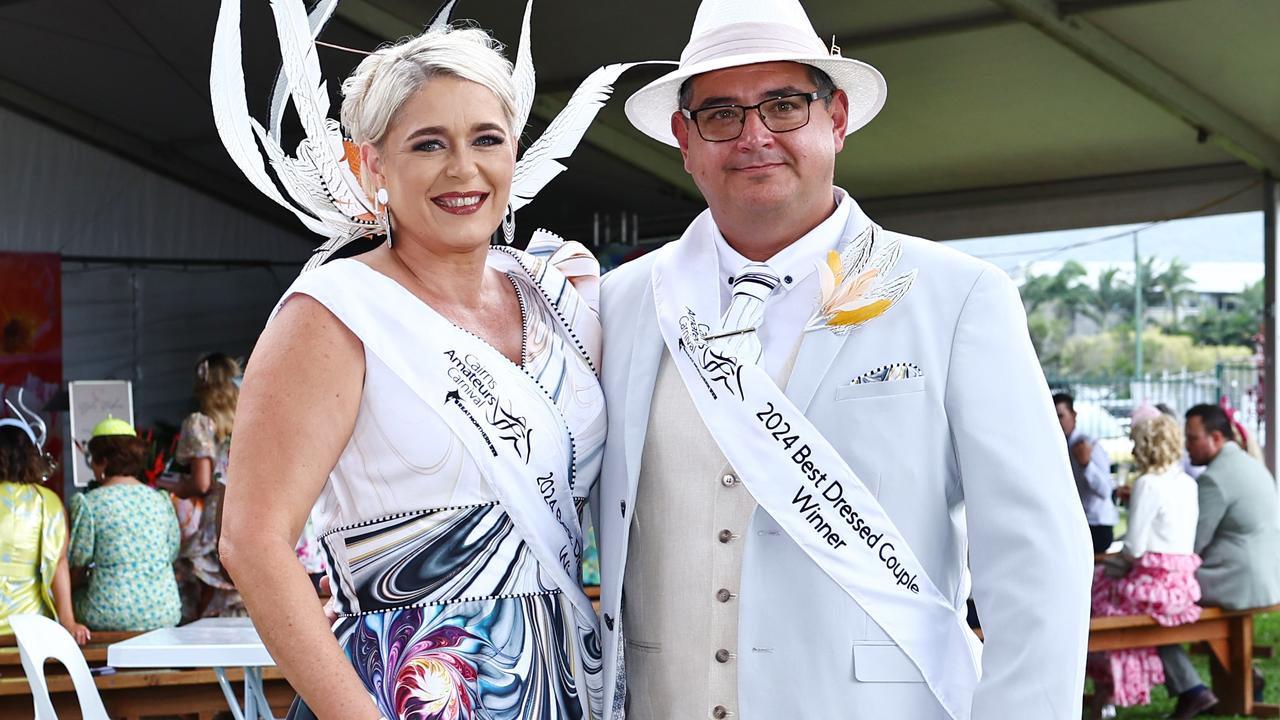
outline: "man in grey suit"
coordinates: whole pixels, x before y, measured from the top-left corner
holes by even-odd
[[[1262,607],[1280,603],[1280,512],[1275,481],[1262,463],[1258,462],[1232,441],[1232,426],[1224,411],[1216,405],[1203,404],[1192,407],[1186,414],[1186,445],[1192,463],[1208,467],[1198,478],[1199,517],[1194,548],[1203,562],[1196,575],[1202,591],[1201,605],[1235,610]],[[1216,704],[1218,699],[1205,687],[1181,645],[1160,647],[1170,692],[1179,698],[1173,718],[1191,718]]]

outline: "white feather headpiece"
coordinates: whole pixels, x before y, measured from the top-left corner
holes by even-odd
[[[214,118],[221,140],[238,167],[255,187],[269,198],[294,213],[305,227],[326,238],[302,271],[322,265],[338,249],[357,238],[385,233],[384,219],[360,184],[358,148],[343,136],[339,123],[329,117],[329,98],[316,53],[316,38],[336,8],[337,0],[320,0],[308,14],[301,0],[270,0],[281,48],[282,70],[275,84],[269,110],[269,130],[248,114],[241,54],[240,0],[222,0],[214,39],[210,83]],[[557,161],[568,157],[580,142],[588,126],[612,92],[615,80],[628,68],[642,63],[622,63],[600,67],[586,78],[563,109],[515,165],[508,216],[528,204],[548,182],[567,168]],[[513,73],[516,99],[516,128],[523,128],[533,107],[535,86],[529,30],[533,0],[527,0]],[[287,102],[291,100],[306,135],[291,157],[282,149],[280,125]],[[437,13],[425,32],[447,32],[455,0],[449,0]],[[263,152],[289,199],[284,197],[265,169]],[[512,241],[513,225],[503,222],[507,243]]]
[[[39,415],[27,408],[23,401],[23,390],[19,388],[17,396],[17,406],[5,398],[4,403],[16,418],[0,418],[0,426],[12,426],[21,429],[38,449],[43,449],[44,444],[47,437],[47,428],[45,423]]]

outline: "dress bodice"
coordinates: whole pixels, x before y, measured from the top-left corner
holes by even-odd
[[[410,386],[366,345],[364,386],[353,432],[317,501],[311,516],[318,534],[399,513],[491,503],[498,499],[477,463],[438,413],[420,401]],[[580,503],[588,494],[600,469],[605,428],[603,396],[593,370],[555,329],[553,311],[544,302],[532,302],[540,290],[525,277],[512,274],[524,311],[524,370],[560,409],[573,439],[575,463],[573,494]],[[334,283],[369,282],[385,286],[380,292],[409,294],[393,281],[356,260],[337,260],[311,273],[330,273]],[[383,331],[377,327],[348,327],[359,338]]]

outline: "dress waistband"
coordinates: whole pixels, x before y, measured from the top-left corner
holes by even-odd
[[[539,566],[506,513],[496,502],[479,505],[422,511],[396,515],[330,531],[319,538],[328,561],[337,612],[342,615],[358,615],[411,607],[559,592],[554,583],[539,572]]]

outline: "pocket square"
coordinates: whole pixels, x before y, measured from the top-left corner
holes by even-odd
[[[923,371],[913,363],[902,362],[885,365],[862,374],[853,380],[853,384],[862,384],[903,380],[923,376]]]

